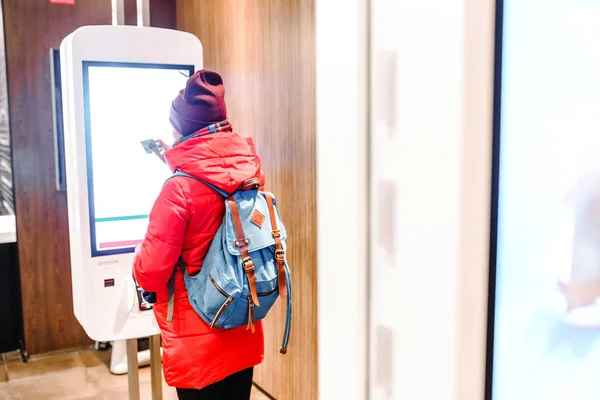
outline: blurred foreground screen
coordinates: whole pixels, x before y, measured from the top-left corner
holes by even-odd
[[[495,313],[493,354],[492,399],[497,400],[600,400],[600,0],[505,0],[503,9],[502,66],[500,96],[500,133]]]

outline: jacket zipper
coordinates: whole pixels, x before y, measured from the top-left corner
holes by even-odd
[[[217,283],[212,276],[208,275],[210,280],[214,286],[221,294],[227,298],[223,305],[220,308],[217,312],[213,320],[210,324],[209,326],[211,330],[215,327],[214,326],[224,311],[231,303],[233,299],[230,295],[225,292]]]

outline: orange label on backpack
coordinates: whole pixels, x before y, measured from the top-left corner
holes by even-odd
[[[262,228],[262,226],[264,222],[265,216],[257,210],[254,210],[254,211],[251,218],[251,222],[252,222],[260,228]]]

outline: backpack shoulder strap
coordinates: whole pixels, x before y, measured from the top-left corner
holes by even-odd
[[[230,194],[220,189],[214,185],[204,180],[192,175],[179,170],[176,170],[174,174],[170,176],[167,180],[172,178],[179,177],[184,177],[188,178],[193,179],[200,182],[209,187],[219,194],[223,197],[225,198],[229,198]]]
[[[166,322],[173,322],[174,306],[174,301],[175,279],[175,270],[174,270],[168,282],[168,308]],[[178,263],[181,269],[184,279],[190,277],[184,261],[181,255],[178,260]]]

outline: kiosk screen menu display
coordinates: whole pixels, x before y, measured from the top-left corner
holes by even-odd
[[[149,139],[161,139],[168,144],[173,143],[172,128],[169,122],[169,113],[172,100],[185,85],[187,80],[194,73],[194,67],[187,65],[165,65],[84,61],[83,66],[86,148],[91,248],[92,257],[133,252],[136,245],[142,242],[147,228],[149,214],[164,182],[170,175],[169,168],[153,154],[148,154],[141,143]]]

